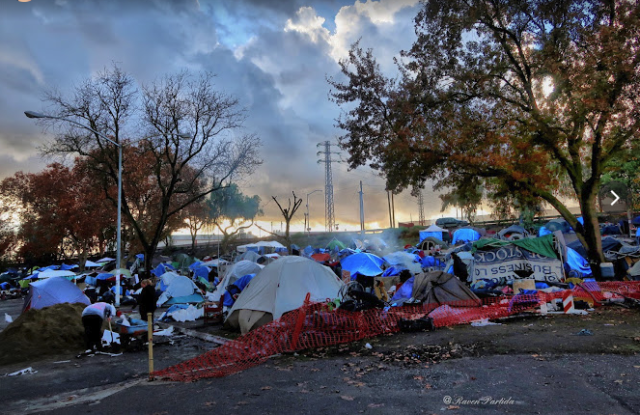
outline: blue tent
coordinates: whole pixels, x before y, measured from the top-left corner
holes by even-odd
[[[580,279],[584,276],[592,276],[592,271],[586,259],[573,249],[567,246],[567,261],[566,263],[570,270],[576,271],[581,274]]]
[[[367,253],[357,253],[346,257],[341,260],[341,265],[343,270],[346,270],[353,274],[357,272],[366,276],[376,276],[381,274],[384,272],[381,268],[384,263],[383,259],[375,255]]]
[[[443,232],[449,232],[434,224],[427,228],[423,230],[419,231],[420,243],[428,237],[433,237],[438,239],[439,240],[443,240]]]
[[[470,242],[475,241],[480,239],[480,234],[476,230],[469,228],[462,228],[454,231],[453,237],[452,244],[455,244],[459,242]]]
[[[81,303],[87,305],[91,304],[89,298],[73,283],[63,277],[53,277],[35,282],[29,284],[30,288],[29,293],[25,299],[23,308],[23,312],[29,309],[39,309],[61,303]]]
[[[544,226],[541,226],[538,231],[538,236],[541,237],[550,234],[554,233],[553,232],[549,230]]]
[[[631,223],[636,226],[639,227],[640,227],[640,216],[638,216],[633,219],[632,219]]]

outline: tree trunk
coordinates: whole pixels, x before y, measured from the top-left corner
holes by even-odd
[[[596,193],[586,191],[581,201],[581,210],[584,222],[582,232],[575,232],[587,251],[589,263],[592,269],[593,275],[596,280],[602,280],[601,264],[606,261],[602,250],[602,245],[601,236],[596,207]]]

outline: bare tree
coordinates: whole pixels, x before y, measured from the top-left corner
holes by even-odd
[[[50,103],[55,116],[67,118],[87,126],[109,137],[115,142],[123,146],[123,172],[122,213],[125,220],[132,229],[145,253],[145,270],[149,269],[158,244],[165,236],[167,224],[187,206],[209,194],[227,186],[231,178],[249,174],[261,163],[257,154],[260,141],[255,135],[238,133],[244,121],[244,112],[236,99],[215,90],[209,73],[194,77],[187,73],[166,76],[160,80],[141,87],[118,67],[115,66],[80,84],[68,98],[56,90],[47,94],[46,101]],[[45,124],[56,127],[55,139],[42,151],[47,154],[77,154],[88,159],[92,167],[102,178],[102,187],[113,204],[117,203],[118,149],[98,135],[60,120],[44,120]]]
[[[290,223],[299,207],[301,206],[302,200],[297,198],[294,191],[292,192],[293,196],[293,206],[291,200],[292,199],[288,199],[288,207],[284,209],[278,201],[276,196],[272,196],[272,198],[275,202],[280,210],[285,220],[286,226],[284,238],[290,253],[291,251],[290,226]],[[268,232],[272,234],[274,233]]]

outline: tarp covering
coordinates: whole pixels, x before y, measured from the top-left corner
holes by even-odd
[[[399,265],[408,270],[414,274],[422,272],[422,268],[420,262],[420,257],[414,254],[402,251],[398,251],[384,256],[383,259],[387,261],[391,265]]]
[[[529,251],[551,258],[558,258],[558,254],[555,250],[553,243],[553,234],[550,234],[543,237],[511,241],[503,241],[495,239],[485,239],[479,240],[473,243],[472,252],[485,249],[492,249],[511,244],[521,247]]]
[[[582,257],[579,253],[567,246],[567,263],[570,269],[578,272],[584,276],[588,276],[592,275],[592,271],[586,259]]]
[[[623,245],[620,241],[612,237],[606,237],[602,239],[602,249],[604,253],[611,251],[618,251]],[[584,258],[588,260],[588,255],[585,248],[583,246],[580,241],[576,239],[576,240],[566,245],[574,250]]]
[[[482,305],[481,300],[471,291],[469,287],[453,275],[440,271],[427,272],[416,275],[412,288],[412,297],[417,300],[427,304],[440,304],[450,302],[472,300],[477,302],[478,306]]]
[[[470,275],[473,281],[480,279],[501,279],[511,280],[531,277],[538,281],[559,282],[564,281],[564,269],[559,255],[555,253],[553,245],[554,235],[548,235],[541,238],[532,238],[513,241],[483,240],[475,242],[472,249],[474,258],[473,263],[473,271]],[[564,245],[558,240],[559,245],[564,253]]]
[[[24,301],[23,311],[30,309],[39,309],[62,303],[80,303],[90,305],[91,303],[88,297],[74,284],[65,278],[58,276],[34,282],[29,284],[30,290]]]
[[[459,242],[470,242],[479,240],[481,236],[480,233],[473,229],[469,228],[462,228],[454,231],[452,243],[454,245]]]
[[[47,270],[45,271],[40,271],[38,274],[38,278],[41,279],[45,279],[55,277],[68,277],[77,275],[73,272],[68,270]]]
[[[252,281],[239,297],[229,312],[225,325],[240,329],[243,334],[258,326],[279,318],[285,313],[296,309],[302,306],[308,292],[312,302],[324,301],[328,298],[336,298],[343,284],[336,276],[331,269],[307,258],[295,256],[288,256],[272,263],[265,267]]]
[[[171,264],[161,263],[158,266],[150,271],[152,274],[158,277],[163,275],[164,274],[169,271],[175,271],[175,269]]]
[[[331,259],[331,255],[327,253],[317,253],[311,255],[311,259],[321,263],[323,262],[330,261]]]
[[[342,269],[349,271],[352,275],[357,272],[360,274],[367,276],[376,276],[381,274],[384,272],[381,268],[384,263],[383,259],[375,255],[367,253],[356,253],[342,259],[341,262]]]
[[[254,262],[252,263],[257,263],[259,258],[262,256],[256,252],[248,250],[235,258],[233,262],[237,263],[244,260],[245,261]]]

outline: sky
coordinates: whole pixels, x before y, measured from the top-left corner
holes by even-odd
[[[264,214],[259,220],[278,229],[282,217],[271,196],[286,204],[293,191],[304,200],[292,224],[293,230],[302,231],[307,194],[325,187],[325,163],[318,163],[318,143],[331,141],[334,161],[348,156],[337,147],[337,137],[345,133],[334,126],[341,109],[328,99],[330,88],[327,77],[341,78],[338,62],[347,55],[350,45],[359,39],[363,48],[372,48],[385,74],[396,75],[393,57],[411,46],[415,38],[413,20],[419,8],[418,0],[345,1],[341,0],[102,0],[0,0],[0,179],[20,171],[37,172],[54,160],[41,158],[38,148],[50,138],[36,123],[24,116],[23,111],[47,112],[42,98],[45,91],[55,87],[65,94],[85,79],[115,63],[140,82],[149,82],[167,73],[208,71],[216,75],[214,82],[217,88],[236,97],[248,113],[243,130],[260,136],[263,163],[255,173],[240,184],[243,193],[262,197]],[[359,181],[363,182],[365,220],[367,229],[389,227],[389,215],[384,180],[367,167],[349,171],[346,165],[338,162],[332,164],[335,218],[340,230],[359,230]],[[419,212],[417,199],[407,191],[395,197],[396,222],[417,221]],[[325,193],[317,192],[309,196],[309,211],[313,230],[324,230]],[[440,200],[428,184],[424,192],[424,212],[427,219],[451,215],[456,212],[440,212]]]

